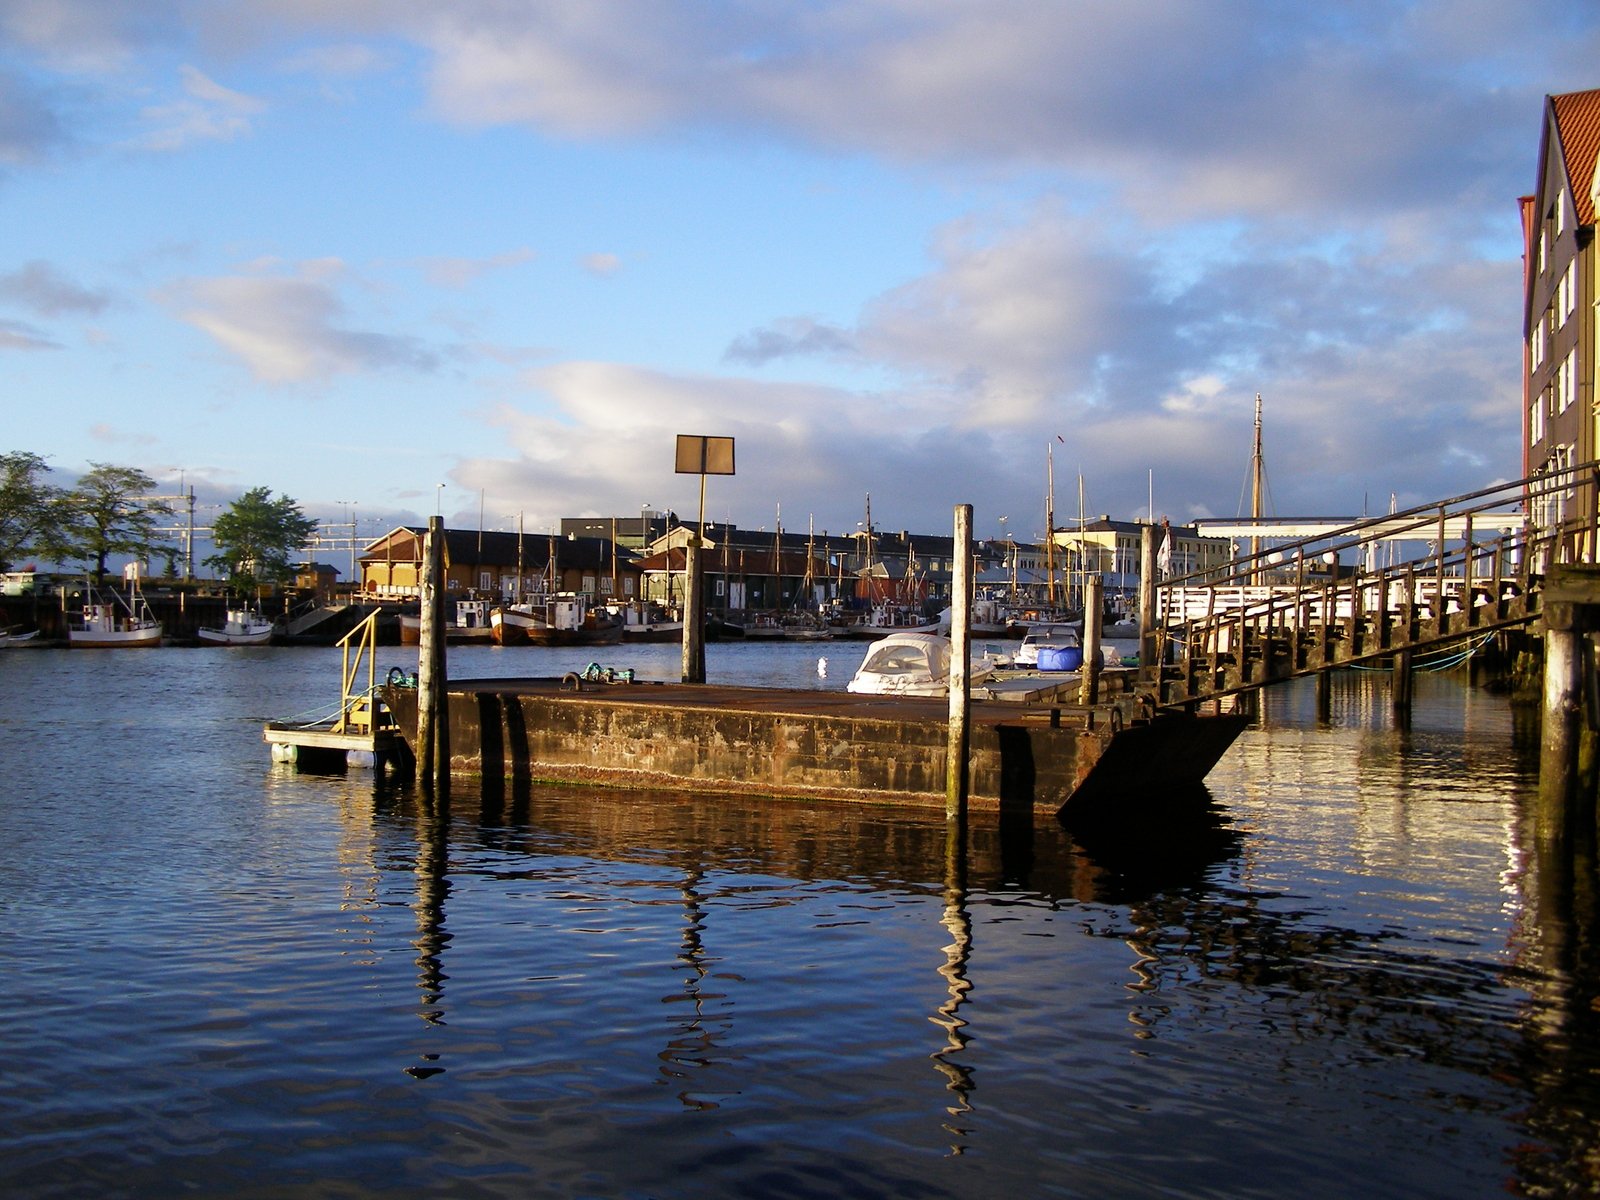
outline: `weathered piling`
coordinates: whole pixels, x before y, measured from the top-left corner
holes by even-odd
[[[696,533],[689,538],[685,548],[685,592],[683,606],[682,683],[705,683],[705,613],[702,577],[702,550],[700,534]]]
[[[420,596],[420,636],[418,682],[418,728],[416,750],[419,778],[428,787],[447,784],[450,772],[449,723],[446,714],[447,677],[444,596],[445,584],[443,519],[438,515],[430,517],[424,544]]]
[[[1582,634],[1578,629],[1576,605],[1568,603],[1548,603],[1543,611],[1546,630],[1537,834],[1540,841],[1552,842],[1565,839],[1570,832],[1570,823],[1577,792],[1579,729],[1583,683]]]
[[[1097,574],[1085,578],[1083,586],[1083,606],[1084,618],[1083,629],[1080,703],[1088,708],[1098,703],[1102,625],[1103,621],[1103,578]]]
[[[965,811],[969,783],[969,750],[971,615],[973,583],[972,558],[972,505],[955,506],[952,585],[951,660],[948,693],[948,731],[946,765],[946,817],[959,818]]]
[[[1156,603],[1160,528],[1150,523],[1141,529],[1139,604],[1140,654],[1140,675],[1159,677],[1160,671]]]

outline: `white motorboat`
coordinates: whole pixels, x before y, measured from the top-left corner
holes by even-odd
[[[8,630],[0,630],[0,648],[11,648],[28,644],[38,637],[38,629],[25,631],[19,628]]]
[[[1076,626],[1057,623],[1046,623],[1030,626],[1014,656],[1014,665],[1020,668],[1040,669],[1043,654],[1045,669],[1077,669],[1082,662],[1081,640]],[[1076,651],[1076,661],[1069,666],[1055,665],[1071,660],[1071,651]]]
[[[938,697],[948,695],[951,660],[950,638],[937,634],[914,632],[889,633],[873,643],[854,676],[846,686],[846,691],[862,694]],[[974,661],[969,672],[969,683],[981,683],[992,673],[993,663],[987,659]]]
[[[264,644],[269,643],[275,630],[275,623],[266,619],[257,610],[247,609],[228,609],[223,625],[219,627],[199,627],[196,633],[200,641],[207,644],[231,646]]]

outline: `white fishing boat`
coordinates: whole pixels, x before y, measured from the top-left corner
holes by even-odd
[[[78,617],[68,625],[69,646],[88,648],[138,648],[159,646],[162,639],[162,626],[155,619],[138,587],[137,579],[133,577],[128,595],[114,592],[97,593],[90,588],[86,593],[87,599]]]
[[[659,605],[653,602],[636,601],[613,612],[613,620],[620,618],[623,641],[644,643],[681,641],[683,636],[683,624],[681,620],[674,619]]]
[[[18,629],[0,630],[0,648],[9,648],[27,645],[38,637],[38,629],[25,631]]]
[[[950,638],[938,634],[911,632],[899,632],[886,635],[872,645],[854,676],[845,687],[847,691],[861,694],[939,697],[948,695],[952,653]],[[968,680],[974,684],[983,682],[992,674],[993,664],[987,658],[973,661]]]
[[[275,629],[275,623],[267,619],[255,609],[228,609],[223,625],[219,627],[201,627],[196,630],[197,638],[205,644],[230,646],[259,645],[270,643]]]
[[[445,636],[447,644],[476,643],[485,644],[494,640],[493,605],[489,600],[475,598],[456,601],[455,619],[445,624]],[[420,643],[421,617],[419,613],[402,613],[398,615],[400,644],[415,645]]]

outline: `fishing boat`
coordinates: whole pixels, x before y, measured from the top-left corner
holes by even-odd
[[[947,616],[927,617],[911,605],[884,602],[876,605],[856,624],[842,627],[842,632],[847,636],[858,639],[876,639],[901,632],[937,632],[947,620]]]
[[[622,641],[646,643],[681,641],[683,634],[683,624],[681,620],[673,619],[662,607],[652,602],[636,601],[622,608],[613,618],[620,616]]]
[[[267,619],[255,609],[228,609],[223,625],[219,627],[201,627],[196,630],[196,635],[201,642],[214,645],[237,646],[269,644],[275,631],[275,623]]]
[[[69,646],[88,648],[139,648],[160,646],[162,638],[162,627],[155,619],[134,578],[127,595],[114,592],[98,593],[91,588],[86,591],[87,599],[78,617],[68,625]]]
[[[26,645],[36,639],[38,634],[38,629],[24,631],[18,627],[12,629],[0,630],[0,648],[11,648]]]
[[[539,645],[593,645],[612,644],[621,641],[624,627],[598,610],[590,607],[587,596],[577,593],[563,593],[532,599],[521,604],[497,607],[491,610],[490,618],[493,640],[500,645],[534,644]]]
[[[489,600],[473,598],[456,601],[455,619],[445,625],[445,637],[448,644],[488,643],[494,639],[492,623],[492,604]],[[400,644],[420,644],[421,613],[400,613],[399,618]]]

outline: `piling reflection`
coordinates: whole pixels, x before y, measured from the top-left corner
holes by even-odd
[[[1541,844],[1534,834],[1534,817],[1528,813],[1520,826],[1526,851],[1522,884],[1527,903],[1517,933],[1516,977],[1529,991],[1519,1056],[1532,1096],[1525,1120],[1526,1137],[1515,1146],[1513,1163],[1525,1195],[1591,1194],[1600,1189],[1600,906],[1595,839],[1591,830],[1564,847]]]
[[[955,1139],[949,1150],[954,1155],[963,1154],[970,1127],[964,1119],[972,1110],[971,1097],[974,1087],[973,1073],[961,1057],[971,1038],[965,1031],[968,1023],[960,1011],[973,987],[968,975],[973,939],[972,920],[968,905],[967,874],[968,850],[968,821],[954,818],[946,822],[945,881],[941,923],[952,939],[943,949],[944,961],[937,970],[946,985],[946,998],[931,1020],[945,1031],[945,1042],[931,1056],[952,1096],[946,1108],[949,1119],[943,1128]]]
[[[1520,1190],[1550,1193],[1590,1187],[1600,1179],[1585,1163],[1600,1161],[1600,1117],[1600,1075],[1600,911],[1592,847],[1577,860],[1526,863],[1507,877],[1508,904],[1522,905],[1515,967],[1339,916],[1315,894],[1291,895],[1256,877],[1251,840],[1232,821],[1239,799],[1198,790],[1129,798],[1110,813],[1068,824],[981,812],[953,831],[938,815],[699,796],[606,793],[570,788],[507,785],[457,789],[443,809],[411,791],[391,792],[373,807],[349,806],[349,821],[401,820],[414,838],[415,950],[421,1016],[431,1025],[444,1024],[453,864],[491,853],[505,876],[525,859],[530,877],[548,879],[595,861],[638,865],[656,887],[674,890],[681,917],[672,952],[677,984],[657,994],[671,1015],[656,1056],[655,1073],[685,1111],[708,1112],[726,1100],[713,1081],[734,1062],[724,1048],[745,991],[711,987],[727,956],[713,951],[720,912],[748,876],[774,877],[797,895],[811,883],[839,881],[889,897],[925,897],[937,904],[940,941],[927,946],[942,1000],[923,1012],[939,1031],[931,1051],[944,1145],[960,1156],[983,1121],[984,941],[999,895],[1047,907],[1081,907],[1073,922],[1087,936],[1119,938],[1127,947],[1126,1005],[1131,1039],[1190,1038],[1235,1021],[1242,1002],[1272,1034],[1288,1074],[1308,1052],[1351,1066],[1422,1059],[1470,1080],[1523,1081],[1529,1103],[1513,1168]],[[1442,814],[1417,802],[1419,796],[1452,798],[1448,751],[1423,721],[1362,745],[1353,758],[1359,795],[1356,840],[1386,847],[1390,865],[1357,844],[1351,861],[1381,871],[1436,835]],[[1336,706],[1329,726],[1297,733],[1287,726],[1249,751],[1284,794],[1314,794],[1321,781],[1290,748],[1297,736],[1327,737],[1342,720]],[[1522,1027],[1502,1023],[1500,995],[1509,983],[1530,993]],[[1477,1101],[1468,1086],[1435,1102],[1467,1112]],[[1289,808],[1273,815],[1287,837],[1297,836],[1301,816]],[[445,1070],[441,1059],[405,1067],[419,1077]]]

